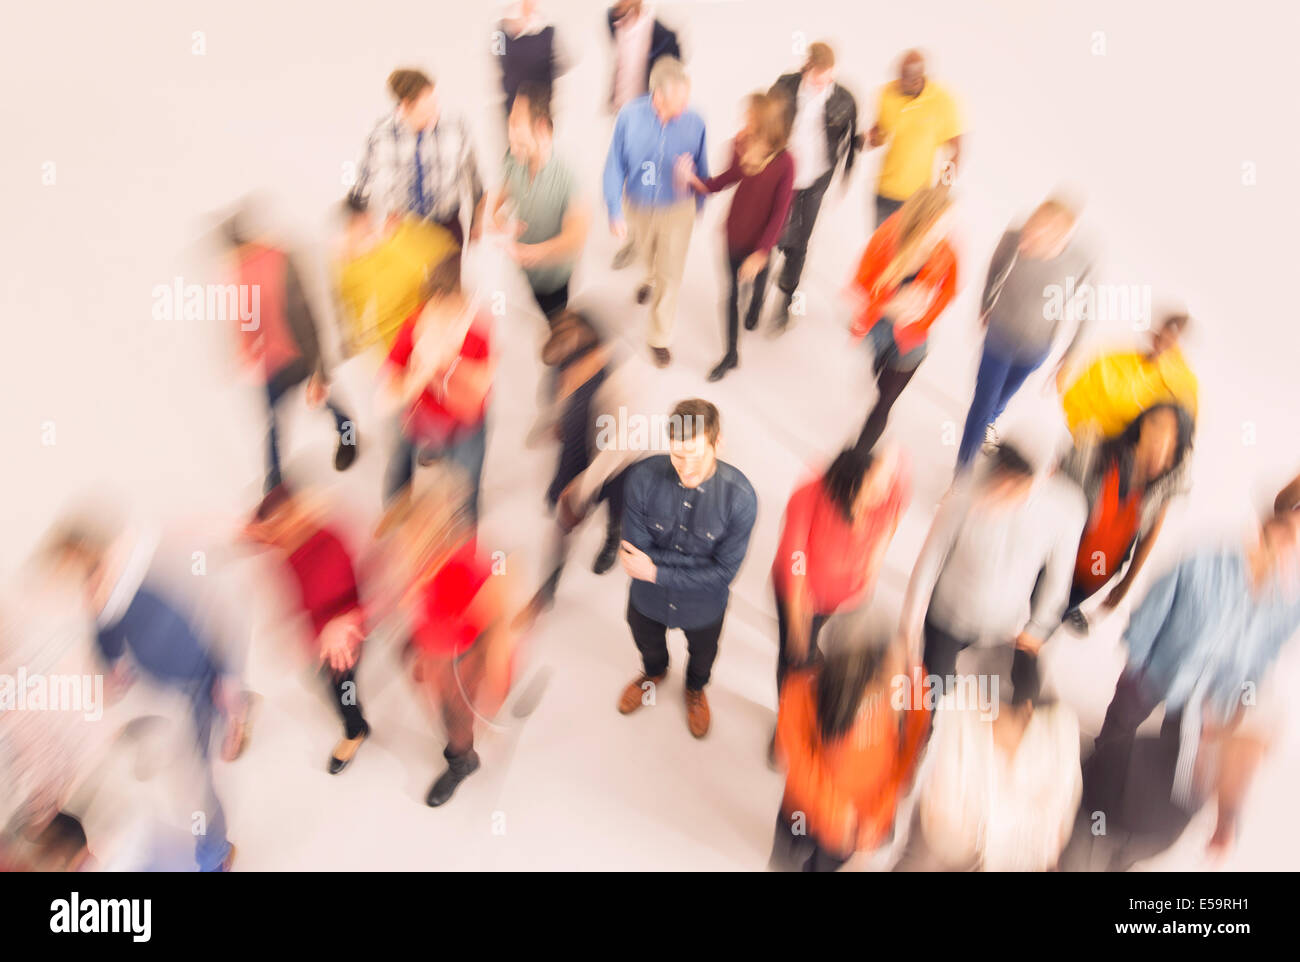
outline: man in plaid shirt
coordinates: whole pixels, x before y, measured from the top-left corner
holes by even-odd
[[[391,225],[407,213],[436,222],[451,232],[461,246],[465,242],[459,213],[465,200],[471,211],[475,211],[484,192],[467,124],[460,118],[443,116],[430,78],[419,70],[399,69],[390,74],[387,85],[398,103],[393,113],[377,123],[367,142],[352,195],[367,207],[372,214]],[[471,224],[471,237],[477,231],[477,223]]]

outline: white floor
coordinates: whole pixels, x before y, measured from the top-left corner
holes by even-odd
[[[221,3],[140,3],[129,19],[114,7],[24,8],[0,42],[5,88],[24,93],[5,104],[3,283],[7,340],[2,383],[11,427],[0,576],[16,586],[28,551],[59,510],[89,494],[166,524],[179,543],[179,567],[257,499],[264,427],[256,387],[235,380],[228,330],[216,323],[154,320],[153,287],[220,279],[203,237],[213,211],[254,188],[266,192],[287,238],[307,253],[324,297],[334,204],[371,124],[388,109],[383,80],[395,65],[420,65],[437,77],[444,104],[473,118],[484,177],[494,180],[502,132],[489,44],[493,4],[396,3],[290,9],[238,0]],[[243,869],[761,869],[782,783],[763,763],[774,711],[775,622],[767,577],[784,502],[796,480],[851,436],[872,399],[865,350],[850,344],[840,292],[864,244],[875,155],[866,155],[845,196],[832,189],[817,228],[804,281],[809,315],[781,341],[746,336],[740,369],[716,386],[703,378],[721,351],[721,225],[727,201],[714,200],[697,226],[679,314],[675,365],[661,373],[642,362],[645,314],[631,299],[636,276],[607,269],[614,247],[599,218],[575,284],[576,299],[621,328],[651,411],[691,394],[715,400],[724,415],[724,457],[747,473],[759,494],[759,520],[735,589],[711,689],[715,730],[701,743],[690,739],[674,684],[655,710],[621,718],[613,702],[638,665],[624,621],[626,576],[587,570],[601,533],[589,527],[535,651],[553,673],[543,701],[530,719],[482,738],[483,767],[440,812],[422,805],[442,744],[386,645],[367,654],[360,693],[376,735],[342,778],[323,771],[337,726],[319,693],[303,681],[259,561],[210,555],[205,593],[230,592],[255,632],[248,679],[265,701],[248,756],[217,774]],[[931,354],[896,408],[891,431],[913,457],[917,489],[881,579],[879,603],[896,605],[935,504],[947,484],[979,350],[974,310],[988,256],[1002,229],[1060,183],[1086,193],[1088,230],[1103,248],[1106,279],[1152,286],[1157,305],[1182,300],[1197,319],[1188,350],[1203,387],[1193,491],[1170,519],[1152,570],[1190,542],[1245,535],[1251,517],[1300,466],[1290,418],[1297,339],[1285,300],[1295,248],[1284,219],[1300,199],[1291,168],[1299,143],[1285,105],[1297,79],[1290,45],[1300,14],[1280,4],[1244,1],[1225,11],[1193,4],[961,2],[873,7],[849,3],[699,2],[658,5],[682,32],[713,157],[720,161],[744,96],[797,66],[796,43],[829,37],[865,116],[901,49],[918,43],[931,53],[931,74],[960,96],[970,128],[960,184],[963,290],[934,333]],[[554,452],[521,449],[536,395],[536,348],[542,325],[520,280],[483,255],[471,267],[485,290],[505,290],[508,308],[496,331],[505,353],[492,407],[484,544],[537,571],[548,530],[541,503]],[[596,201],[610,121],[601,108],[608,64],[600,3],[552,3],[577,65],[559,84],[558,139]],[[288,425],[290,463],[327,483],[359,533],[375,515],[385,452],[380,421],[371,414],[372,362],[359,357],[337,379],[361,425],[363,457],[345,477],[331,475],[329,421],[300,407]],[[1228,869],[1288,869],[1300,864],[1290,811],[1300,744],[1294,715],[1259,783]],[[1119,668],[1123,609],[1084,641],[1062,633],[1050,646],[1049,679],[1095,732]],[[1154,867],[1196,868],[1209,828],[1201,821]],[[1058,416],[1039,376],[1025,386],[1006,418]],[[1099,324],[1098,342],[1132,341],[1132,330]],[[1292,648],[1279,670],[1294,681],[1300,661]]]

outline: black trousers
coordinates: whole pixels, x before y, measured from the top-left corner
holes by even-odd
[[[536,302],[549,322],[553,323],[554,318],[567,308],[569,292],[568,286],[568,281],[557,290],[547,293],[543,293],[533,289],[532,292]]]
[[[777,285],[789,301],[799,285],[806,258],[809,241],[825,194],[830,184],[834,168],[827,171],[810,186],[794,192],[784,232],[778,246],[784,257],[784,262]]]
[[[916,372],[916,368],[909,370],[897,370],[885,364],[877,367],[876,375],[878,392],[876,401],[863,426],[856,444],[858,451],[869,452],[879,440],[883,432],[893,406]]]
[[[278,408],[286,393],[309,380],[312,372],[303,358],[298,358],[283,367],[268,379],[266,386],[266,396],[268,408],[267,469],[264,489],[267,493],[280,484],[282,480],[279,441],[279,429]],[[324,405],[334,418],[336,429],[341,441],[347,437],[347,430],[354,425],[348,414],[328,396]]]
[[[607,507],[607,520],[606,543],[617,542],[621,535],[624,483],[627,472],[626,468],[606,482],[597,496],[596,503],[605,502]],[[566,531],[557,521],[551,552],[550,572],[538,593],[549,600],[554,598],[567,560],[573,531]]]
[[[877,194],[875,198],[875,227],[878,229],[884,222],[889,217],[903,206],[904,201],[888,198],[881,195]]]
[[[669,655],[666,642],[667,626],[652,619],[638,611],[629,599],[627,617],[636,645],[642,657],[644,674],[655,678],[666,673],[669,665]],[[716,659],[723,618],[714,625],[684,630],[687,640],[689,654],[686,675],[686,687],[693,691],[702,690],[709,681],[712,665]]]
[[[732,356],[737,354],[739,327],[739,293],[740,283],[738,273],[741,265],[752,252],[728,252],[728,262],[730,281],[727,324],[727,355]],[[770,263],[766,265],[753,281],[750,297],[746,312],[746,329],[753,330],[757,325],[763,302],[765,289],[768,278]]]
[[[802,660],[796,660],[787,656],[788,639],[790,626],[785,603],[779,592],[775,592],[778,621],[778,635],[779,649],[776,672],[778,697],[783,686],[785,678],[789,671],[813,664],[820,659],[821,654],[818,644],[818,637],[830,614],[813,614],[808,650]]]
[[[792,872],[834,872],[845,864],[851,856],[841,856],[827,850],[810,834],[795,834],[793,817],[780,811],[777,817],[773,848],[769,865],[773,870]]]
[[[958,638],[933,622],[927,617],[924,627],[924,647],[923,660],[926,672],[946,679],[955,674],[957,658],[960,652],[972,644],[970,640]],[[1040,689],[1040,680],[1037,655],[1016,647],[1013,656],[1011,674],[1013,690],[1012,704],[1018,704],[1026,700],[1037,700]]]
[[[357,666],[355,663],[352,668],[342,673],[335,673],[327,667],[324,671],[333,693],[333,702],[344,724],[346,738],[351,739],[360,736],[368,727],[363,714],[358,695],[355,674]]]

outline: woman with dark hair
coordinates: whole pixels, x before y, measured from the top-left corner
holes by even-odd
[[[772,569],[778,617],[779,651],[777,670],[778,692],[790,667],[804,666],[818,657],[817,637],[827,618],[838,610],[854,608],[870,597],[885,553],[910,498],[910,470],[905,456],[898,448],[887,448],[875,453],[848,448],[841,452],[822,476],[811,480],[795,490],[787,504],[780,542]]]
[[[884,633],[865,644],[834,645],[822,665],[794,673],[786,681],[782,692],[776,751],[787,769],[786,787],[778,817],[771,861],[772,868],[803,871],[835,871],[857,852],[875,849],[889,837],[900,798],[905,794],[929,728],[929,711],[922,706],[898,707],[891,697],[891,680],[905,672],[904,651]]]
[[[1069,602],[1064,618],[1077,632],[1086,633],[1089,624],[1078,607],[1105,585],[1128,563],[1123,575],[1101,604],[1109,612],[1122,601],[1142,568],[1161,530],[1171,498],[1185,489],[1186,459],[1194,435],[1191,414],[1175,403],[1159,403],[1145,410],[1119,435],[1098,445],[1077,446],[1063,464],[1063,471],[1079,485],[1088,501],[1089,515],[1079,545]]]

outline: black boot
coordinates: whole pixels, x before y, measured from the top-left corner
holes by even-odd
[[[456,756],[443,751],[449,767],[434,783],[430,789],[426,798],[426,804],[431,807],[441,806],[450,799],[461,782],[479,768],[480,762],[476,752],[471,749],[462,755]]]
[[[599,575],[604,573],[613,567],[617,559],[621,538],[621,519],[611,516],[608,524],[606,540],[593,564],[593,572]]]
[[[729,351],[714,368],[710,372],[707,378],[708,382],[715,382],[722,379],[728,372],[738,366],[738,355]]]

